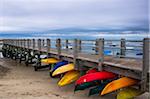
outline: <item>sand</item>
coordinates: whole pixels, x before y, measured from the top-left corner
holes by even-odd
[[[115,93],[114,93],[101,97],[97,95],[96,95],[89,97],[88,96],[88,92],[89,90],[80,91],[75,93],[73,92],[74,88],[74,84],[69,85],[61,88],[57,86],[58,78],[51,78],[50,79],[48,70],[42,70],[35,72],[32,66],[25,66],[24,63],[20,64],[19,62],[9,59],[4,59],[0,58],[0,99],[115,99],[116,95]],[[149,99],[148,98],[147,94],[146,97],[144,94],[144,98],[143,97],[139,99],[147,99]]]

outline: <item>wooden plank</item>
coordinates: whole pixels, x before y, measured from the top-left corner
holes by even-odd
[[[103,51],[104,53],[104,39],[98,39],[98,46],[95,47],[98,47],[98,58],[99,56],[98,63],[98,70],[101,71],[103,70],[102,65],[103,67],[104,56]]]
[[[143,43],[143,63],[142,70],[142,74],[141,81],[142,79],[141,84],[141,91],[145,92],[147,88],[147,83],[148,77],[147,79],[148,75],[147,74],[149,69],[150,63],[149,64],[150,58],[149,59],[150,55],[150,38],[144,38]]]
[[[119,58],[124,58],[121,56],[125,56],[126,46],[125,38],[124,40],[122,37],[120,47],[121,47],[120,52],[121,57]]]

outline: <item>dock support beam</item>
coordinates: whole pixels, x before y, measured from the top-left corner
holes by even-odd
[[[58,58],[59,59],[60,59],[61,53],[61,39],[57,39],[56,43],[57,45]]]
[[[141,91],[144,92],[146,91],[147,87],[148,78],[148,74],[150,63],[150,38],[144,38],[143,43],[143,63],[142,72],[142,76],[141,81],[142,79],[141,84]]]
[[[125,55],[126,48],[126,44],[125,39],[122,38],[121,41],[121,43],[120,48],[121,46],[120,53],[120,58],[123,58]]]
[[[47,57],[49,57],[50,50],[51,46],[51,40],[49,39],[47,39]]]
[[[100,39],[98,39],[97,43],[98,43],[96,47],[98,50],[99,63],[98,64],[98,70],[101,71],[103,70],[102,65],[103,65],[104,57],[104,39],[102,38]]]
[[[74,41],[73,51],[74,59],[73,57],[73,62],[75,66],[75,69],[78,70],[79,70],[79,66],[77,64],[78,51],[78,40],[76,38]]]

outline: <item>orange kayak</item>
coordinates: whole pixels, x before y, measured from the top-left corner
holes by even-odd
[[[134,84],[138,83],[138,81],[134,79],[126,77],[122,77],[122,78],[115,80],[107,84],[103,90],[102,89],[101,95],[104,95],[108,93],[112,92],[121,88],[122,88],[134,85]]]

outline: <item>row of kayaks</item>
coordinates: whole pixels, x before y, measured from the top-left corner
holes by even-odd
[[[73,63],[70,63],[66,61],[60,61],[54,58],[49,58],[45,59],[42,59],[41,62],[47,64],[55,64],[53,68],[50,72],[52,73],[52,76],[62,75],[60,80],[58,82],[58,86],[62,86],[61,87],[72,83],[75,82],[75,88],[74,90],[75,92],[80,90],[90,89],[89,92],[89,96],[93,95],[98,94],[102,96],[116,91],[118,92],[117,97],[117,99],[131,99],[141,94],[142,93],[138,90],[130,86],[136,85],[138,82],[139,81],[128,77],[118,77],[118,75],[111,72],[103,71],[97,71],[99,70],[95,69],[96,68],[88,70],[85,75],[81,76],[79,71],[75,70],[74,65]]]

